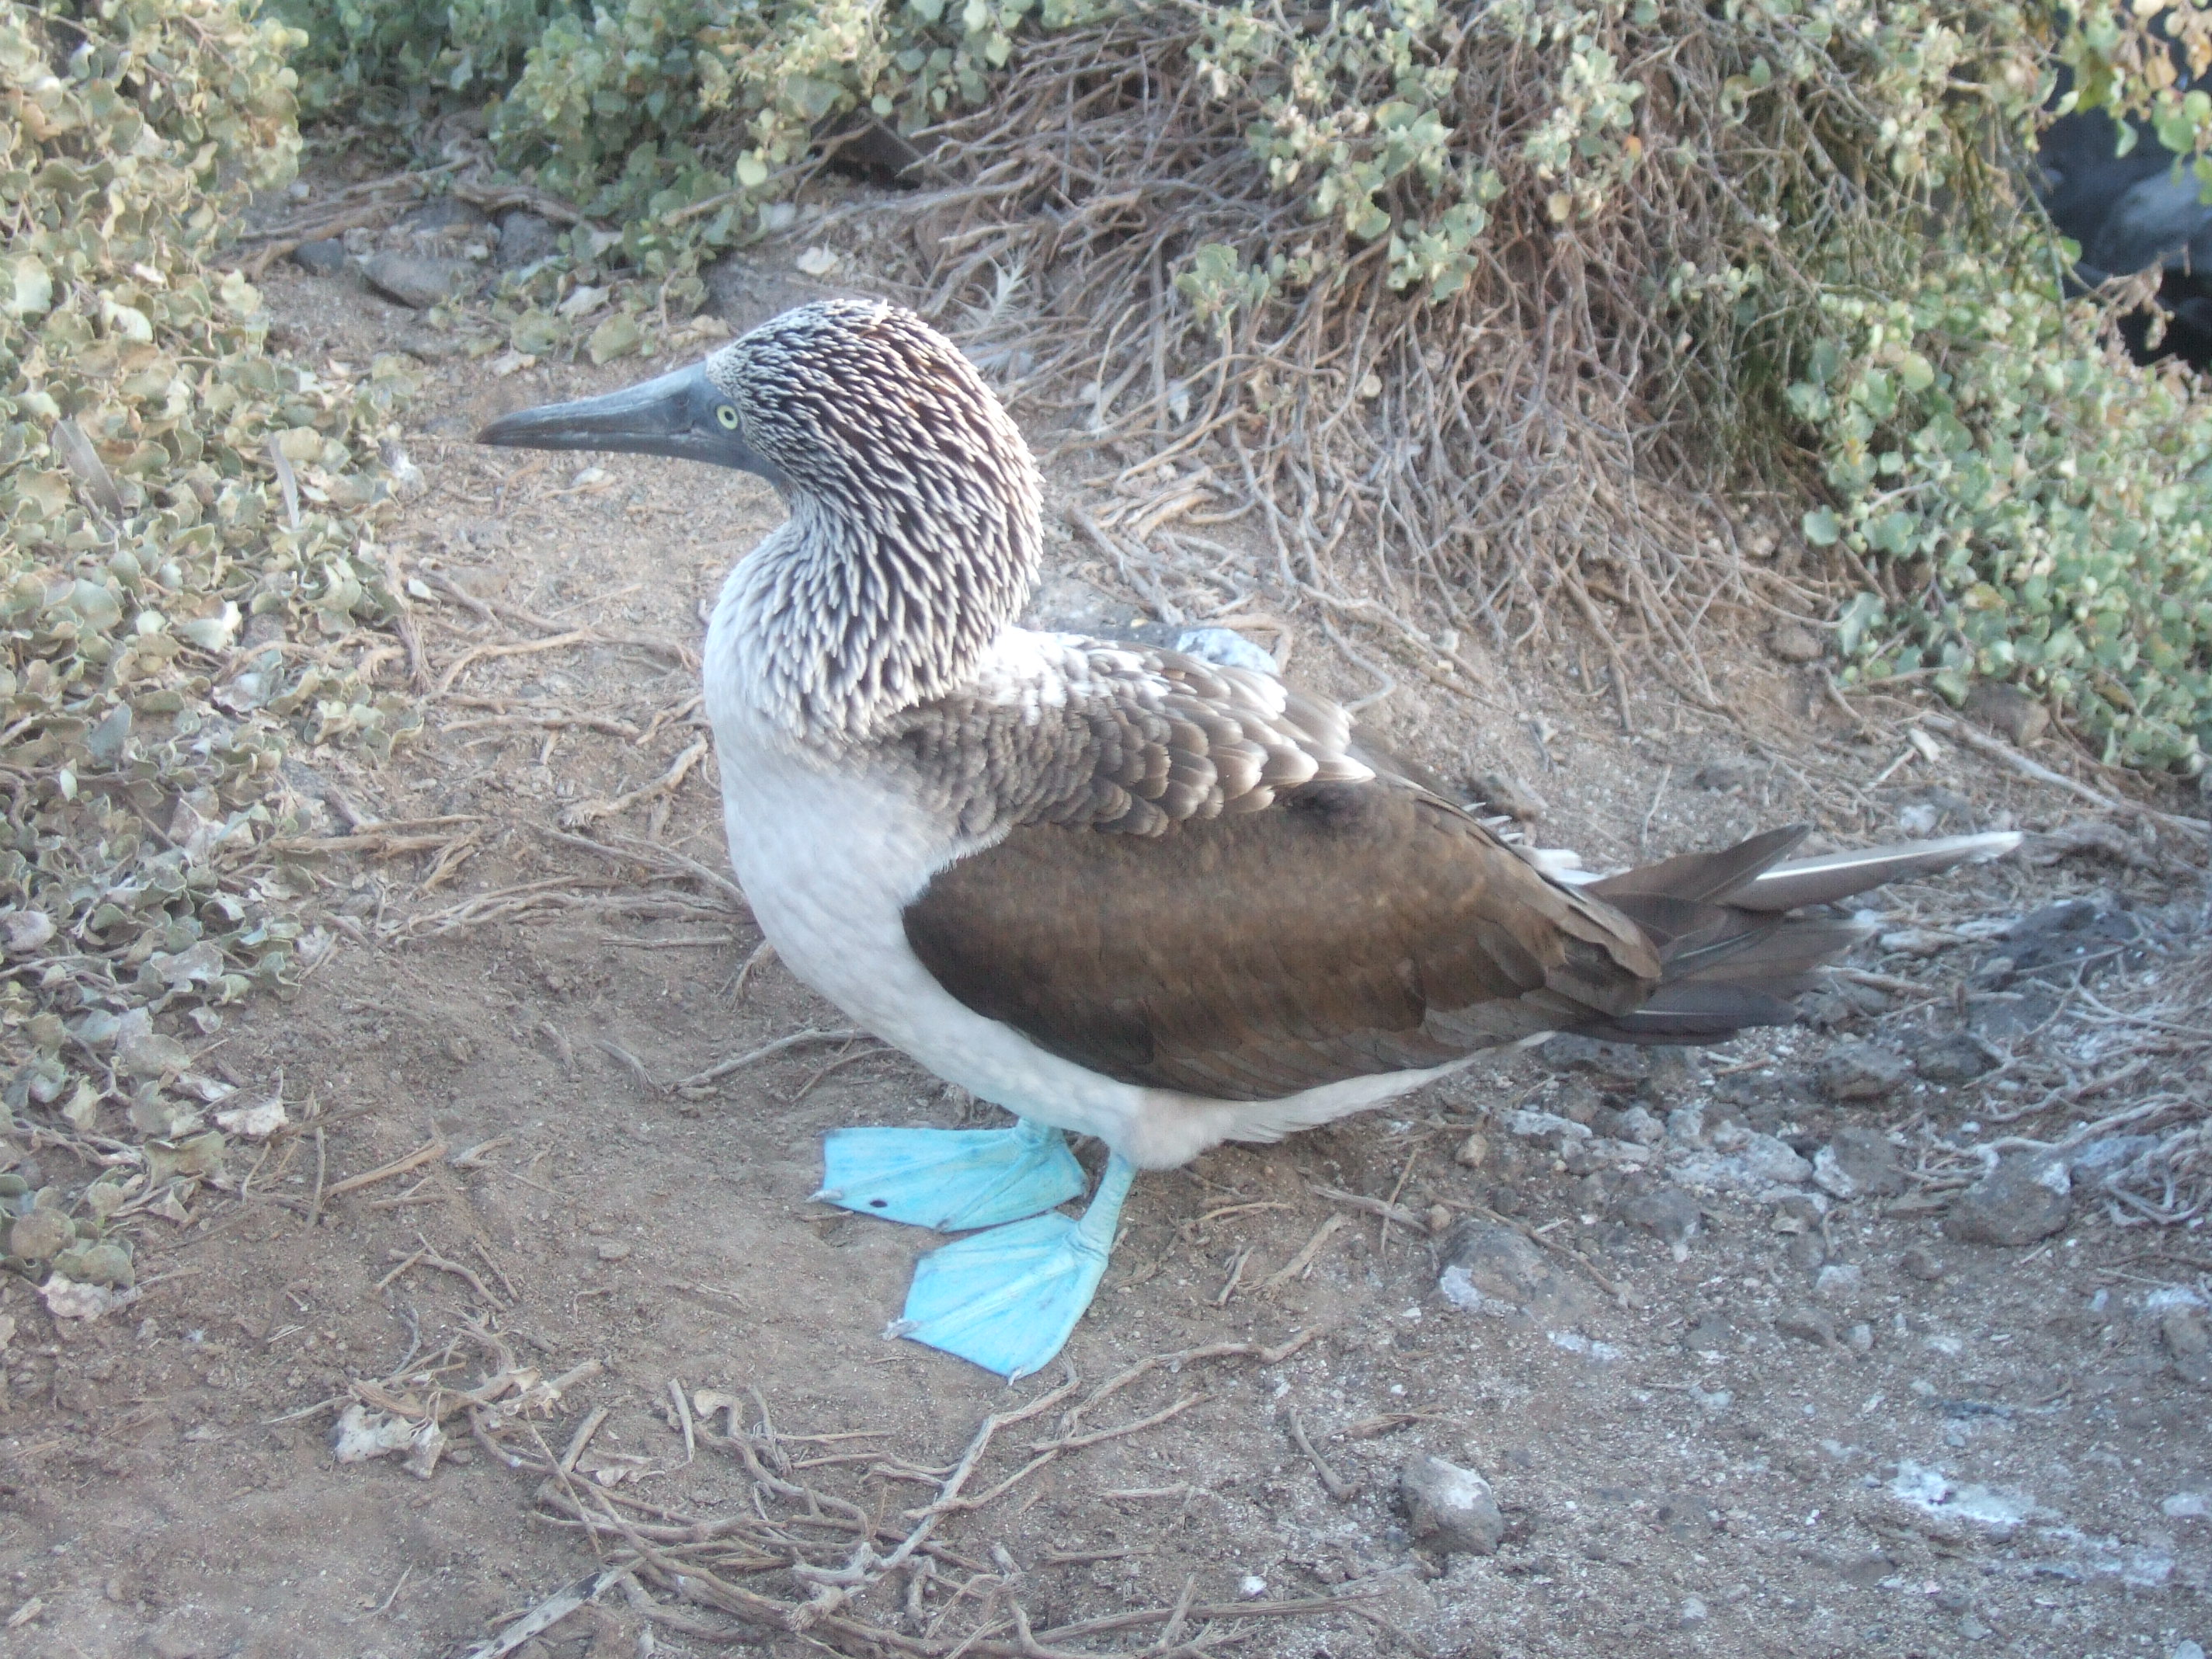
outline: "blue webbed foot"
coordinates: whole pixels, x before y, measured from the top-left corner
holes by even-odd
[[[1079,1220],[1059,1214],[1037,1216],[955,1241],[919,1261],[902,1317],[887,1331],[954,1354],[1013,1380],[1038,1370],[1057,1355],[1095,1293],[1105,1267],[1134,1168],[1118,1155],[1111,1158],[1092,1203]]]
[[[864,1214],[948,1232],[984,1228],[1047,1212],[1085,1190],[1085,1178],[1060,1130],[1024,1121],[1006,1130],[854,1128],[834,1131],[824,1139],[824,1181],[815,1198]]]

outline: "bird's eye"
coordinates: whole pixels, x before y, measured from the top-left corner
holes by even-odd
[[[716,417],[723,429],[735,431],[738,425],[738,415],[734,406],[726,404],[717,407]]]

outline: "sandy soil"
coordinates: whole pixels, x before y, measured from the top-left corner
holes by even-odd
[[[226,1030],[219,1062],[241,1085],[283,1092],[296,1123],[240,1193],[203,1193],[187,1221],[145,1224],[138,1305],[97,1322],[56,1322],[15,1283],[0,1437],[0,1651],[25,1655],[457,1655],[579,1580],[600,1595],[514,1649],[527,1655],[705,1654],[741,1627],[702,1601],[598,1580],[592,1543],[502,1450],[556,1457],[592,1413],[605,1413],[568,1477],[676,1528],[754,1512],[763,1494],[723,1434],[735,1423],[787,1480],[854,1503],[899,1535],[985,1419],[1065,1386],[1057,1373],[1009,1389],[957,1360],[879,1337],[929,1237],[809,1204],[828,1127],[988,1120],[896,1054],[842,1040],[793,1046],[684,1095],[659,1085],[840,1017],[770,961],[733,985],[759,939],[740,906],[667,856],[722,870],[712,757],[611,814],[579,811],[649,787],[705,735],[692,703],[699,606],[778,509],[760,484],[646,460],[478,452],[465,436],[493,413],[636,379],[642,368],[487,369],[434,362],[410,446],[430,483],[391,536],[424,589],[413,616],[434,678],[478,644],[589,638],[469,664],[389,769],[308,754],[289,777],[331,822],[445,819],[428,849],[312,860],[349,937],[290,1000],[253,1005]],[[2082,1200],[2063,1233],[2021,1249],[1954,1243],[1941,1229],[1951,1182],[1814,1210],[1810,1185],[1735,1190],[1726,1160],[1761,1133],[1809,1155],[1848,1126],[1899,1130],[1905,1158],[2010,1100],[2001,1079],[1833,1104],[1810,1074],[1838,1039],[1911,1041],[2002,1015],[2005,994],[1969,994],[1967,946],[1927,960],[1863,953],[1858,966],[1927,983],[1926,996],[1850,983],[1818,1004],[1829,1029],[1764,1033],[1688,1058],[1523,1054],[1361,1121],[1140,1181],[1108,1285],[1066,1355],[1085,1392],[1148,1357],[1224,1344],[1279,1349],[1157,1366],[1089,1411],[1079,1431],[1139,1427],[1059,1453],[986,1504],[945,1516],[928,1577],[896,1572],[858,1600],[854,1615],[913,1633],[1012,1632],[1183,1603],[1170,1640],[1285,1658],[1617,1654],[2156,1656],[2212,1638],[2212,1398],[2177,1375],[2159,1321],[2212,1267],[2200,1234],[2161,1239]],[[1468,696],[1411,684],[1369,711],[1383,735],[1453,781],[1506,770],[1544,797],[1537,837],[1607,863],[1668,854],[1808,813],[1837,841],[1864,840],[1929,803],[1972,823],[2055,823],[2070,805],[1954,748],[1870,786],[1892,758],[1779,664],[1737,672],[1743,726],[1638,696],[1629,733],[1586,665],[1492,663]],[[492,1444],[456,1431],[434,1474],[333,1458],[333,1419],[362,1382],[398,1385],[441,1362],[453,1389],[494,1371],[500,1348],[542,1378],[587,1371]],[[2156,871],[2085,859],[1986,869],[1885,896],[1893,923],[2016,915],[2068,895],[2116,894],[2163,930],[2108,970],[2106,997],[2170,968],[2153,946],[2188,933],[2186,892]],[[416,329],[409,315],[337,280],[283,273],[267,284],[294,352],[354,360]],[[1495,1554],[1445,1553],[1411,1534],[1397,1477],[1425,1452],[1483,1472],[1506,1523]],[[1064,536],[1048,613],[1095,627],[1146,619]],[[986,1493],[1066,1431],[1049,1413],[1000,1433],[966,1491]],[[1616,1129],[1633,1106],[1704,1110],[1638,1169]],[[1373,685],[1313,633],[1291,672],[1346,696]],[[1448,1259],[1508,1272],[1490,1311],[1470,1311],[1438,1287]],[[1513,1133],[1521,1108],[1597,1124],[1603,1158],[1566,1132]],[[763,314],[805,289],[777,275],[745,289]],[[339,1186],[426,1146],[444,1149],[388,1180]],[[1160,1638],[1165,1617],[1096,1638],[1128,1650]],[[586,853],[558,836],[631,836],[625,857]],[[1061,505],[1096,463],[1056,464]],[[748,1634],[794,1659],[810,1639]],[[785,1575],[729,1577],[788,1596]]]

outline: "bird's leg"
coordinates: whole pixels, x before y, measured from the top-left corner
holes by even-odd
[[[1040,1369],[1058,1353],[1096,1292],[1114,1242],[1122,1205],[1135,1174],[1134,1166],[1117,1153],[1110,1158],[1091,1205],[1079,1219],[1057,1213],[1032,1217],[956,1241],[926,1255],[918,1262],[903,1315],[885,1334],[906,1337],[961,1357],[1012,1380]]]
[[[1086,1180],[1059,1130],[1024,1118],[1007,1130],[958,1130],[866,1127],[835,1130],[824,1139],[824,1181],[814,1198],[865,1214],[948,1232],[988,1227],[1046,1212],[1083,1192]]]

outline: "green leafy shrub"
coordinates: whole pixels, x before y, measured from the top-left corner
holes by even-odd
[[[289,31],[223,0],[114,0],[93,16],[9,1],[0,6],[0,194],[9,223],[0,287],[0,710],[8,815],[0,842],[0,932],[11,969],[0,983],[0,1060],[9,1112],[102,1153],[132,1193],[211,1173],[222,1138],[191,1141],[209,1100],[179,1091],[175,1020],[212,1031],[226,1004],[283,979],[297,962],[294,894],[262,848],[291,810],[277,775],[285,744],[343,740],[380,752],[420,718],[358,672],[359,647],[395,608],[370,527],[387,486],[378,450],[408,380],[398,358],[354,383],[277,362],[263,350],[267,324],[254,288],[204,261],[246,191],[286,181],[298,154]],[[278,480],[281,452],[297,505]]]

